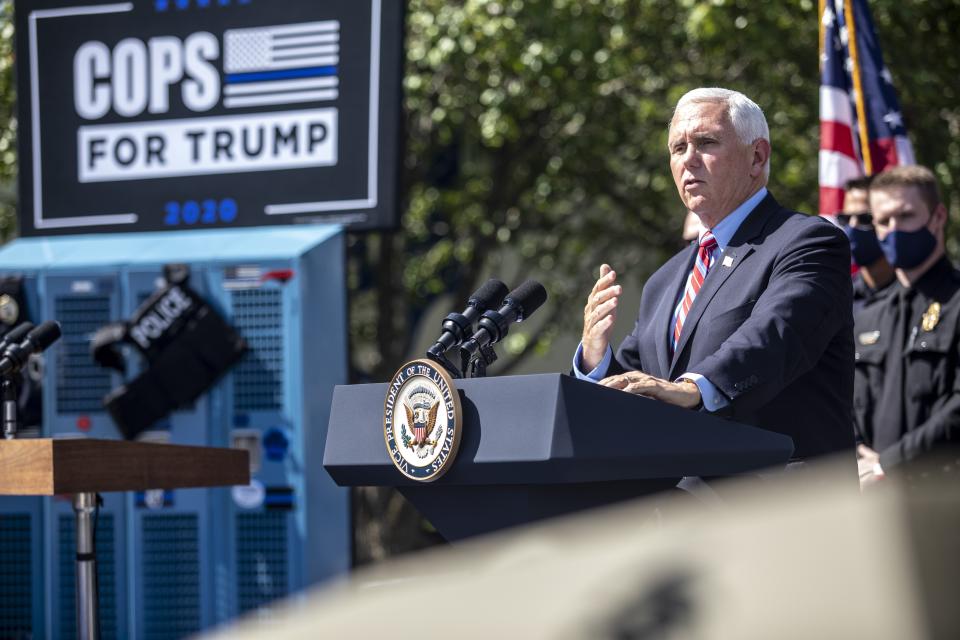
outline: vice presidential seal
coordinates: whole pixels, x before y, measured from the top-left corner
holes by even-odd
[[[448,373],[430,360],[421,359],[410,362],[401,367],[392,378],[385,400],[384,411],[384,435],[387,449],[393,463],[401,473],[412,479],[426,482],[435,480],[444,474],[452,464],[458,450],[462,428],[462,414],[459,396]]]

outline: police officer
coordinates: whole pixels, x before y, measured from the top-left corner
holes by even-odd
[[[960,274],[945,256],[944,239],[947,211],[941,201],[933,172],[921,166],[899,167],[877,175],[869,187],[869,201],[876,233],[886,258],[895,269],[901,288],[885,299],[861,309],[855,320],[856,366],[854,400],[855,425],[859,441],[858,453],[861,487],[872,484],[906,462],[949,450],[960,436],[960,327]]]
[[[871,176],[851,179],[845,185],[843,211],[836,216],[851,244],[851,254],[859,269],[853,280],[853,308],[855,313],[862,307],[883,299],[897,288],[894,270],[885,257],[879,243],[873,224],[869,207],[868,192]]]

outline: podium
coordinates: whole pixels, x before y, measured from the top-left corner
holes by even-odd
[[[249,453],[244,450],[109,440],[81,439],[44,439],[0,440],[0,495],[43,496],[74,494],[73,505],[77,520],[77,627],[81,638],[98,638],[99,620],[97,606],[96,563],[93,535],[98,493],[103,492],[221,486],[249,483]]]
[[[393,465],[385,448],[383,414],[387,383],[335,387],[323,464],[339,486],[395,486],[450,541],[669,489],[685,476],[734,476],[785,465],[794,450],[789,436],[733,422],[699,411],[692,411],[558,374],[544,374],[455,380],[463,409],[463,435],[453,468],[433,483],[422,483],[406,478]]]

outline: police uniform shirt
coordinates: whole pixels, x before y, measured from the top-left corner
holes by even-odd
[[[862,274],[862,270],[854,275],[852,284],[853,292],[853,309],[855,313],[864,307],[880,301],[897,291],[900,287],[899,283],[895,277],[889,282],[883,286],[876,289],[871,288],[864,280]]]
[[[958,361],[958,319],[960,315],[960,274],[946,258],[942,258],[910,288],[896,287],[897,291],[876,303],[861,309],[854,322],[856,356],[854,402],[855,424],[858,438],[880,454],[880,463],[885,470],[956,441],[960,427],[960,365]]]

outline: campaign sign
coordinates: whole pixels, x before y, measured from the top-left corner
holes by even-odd
[[[141,0],[126,2],[49,0],[16,0],[19,111],[20,229],[22,235],[161,230],[335,221],[360,229],[395,227],[403,3],[380,0]]]

